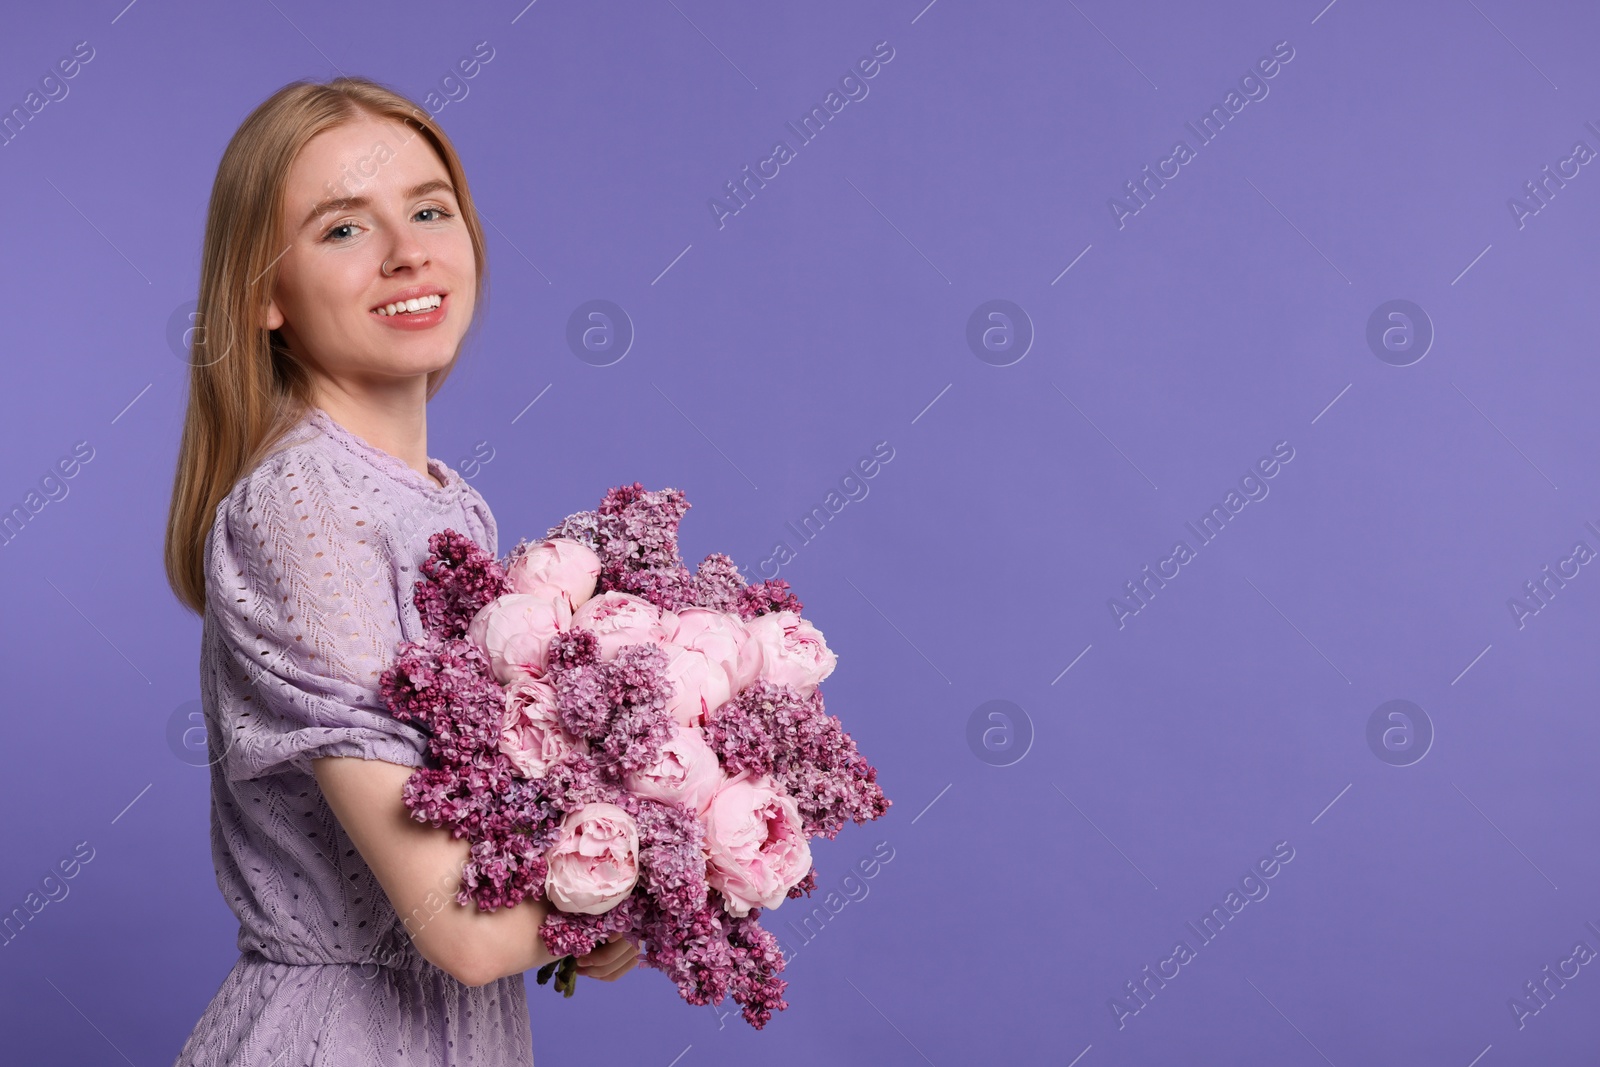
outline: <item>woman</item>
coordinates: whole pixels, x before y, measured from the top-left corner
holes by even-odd
[[[219,886],[240,922],[238,959],[178,1057],[181,1065],[532,1064],[523,972],[554,959],[537,933],[548,906],[539,900],[488,913],[454,901],[468,844],[408,818],[401,788],[424,754],[423,735],[385,712],[377,684],[398,643],[424,636],[410,593],[432,532],[453,527],[498,554],[496,523],[484,499],[449,466],[426,455],[426,405],[455,364],[485,282],[485,243],[459,159],[445,134],[412,102],[363,78],[340,78],[325,84],[293,83],[263,102],[235,133],[218,166],[205,234],[188,403],[166,540],[168,578],[181,600],[204,617],[201,677],[211,763],[211,838]],[[612,981],[635,965],[636,947],[618,938],[580,959],[579,974]]]

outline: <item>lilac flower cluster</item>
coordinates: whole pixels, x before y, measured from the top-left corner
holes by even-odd
[[[759,775],[769,774],[798,805],[806,835],[833,839],[848,819],[862,824],[884,815],[890,803],[876,783],[877,770],[863,758],[838,718],[824,713],[820,690],[805,698],[792,689],[758,680],[708,715],[704,730],[707,740],[729,774],[747,770]]]
[[[706,827],[686,806],[635,794],[623,786],[626,776],[657,761],[676,727],[667,706],[675,693],[665,649],[655,644],[627,644],[603,661],[595,633],[576,625],[551,639],[544,679],[553,686],[559,722],[577,744],[537,778],[524,778],[500,748],[507,696],[483,649],[467,636],[475,614],[511,589],[506,570],[522,545],[503,563],[454,530],[434,534],[413,595],[428,636],[402,645],[380,686],[394,716],[427,733],[429,765],[414,771],[402,794],[412,817],[472,842],[457,900],[489,910],[545,898],[548,854],[565,816],[595,802],[620,806],[638,825],[638,880],[629,896],[597,915],[550,909],[540,934],[553,954],[581,957],[619,933],[641,946],[641,961],[671,976],[684,1000],[700,1006],[733,996],[749,1023],[758,1029],[786,1005],[779,943],[759,923],[760,908],[732,916],[708,881]],[[805,835],[833,838],[847,821],[865,822],[883,816],[890,804],[839,718],[825,714],[821,695],[757,680],[707,715],[702,732],[726,773],[766,776],[797,804]],[[802,607],[782,579],[748,585],[729,556],[714,552],[692,573],[679,556],[678,525],[690,505],[680,490],[647,491],[638,483],[609,489],[597,510],[570,515],[546,534],[588,546],[601,561],[596,590],[630,593],[668,611],[700,606],[750,619]],[[810,893],[816,882],[814,869],[788,891],[790,898]]]
[[[694,605],[737,614],[746,620],[774,610],[800,611],[800,602],[789,592],[786,580],[770,580],[748,586],[733,560],[722,552],[708,555],[693,574],[683,565],[678,546],[678,524],[691,506],[680,489],[646,491],[638,482],[609,489],[597,511],[577,512],[550,529],[545,536],[573,539],[594,550],[602,560],[598,591],[620,591],[639,596],[668,611]]]
[[[610,663],[600,662],[593,634],[579,627],[553,640],[560,665],[549,671],[555,681],[558,707],[564,727],[574,736],[589,740],[601,758],[596,766],[603,767],[607,780],[619,782],[624,774],[650,765],[659,757],[661,745],[670,739],[673,720],[666,710],[673,684],[666,679],[667,655],[659,646],[642,644],[624,645]]]

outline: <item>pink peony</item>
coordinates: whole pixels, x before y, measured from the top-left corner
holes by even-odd
[[[639,836],[637,822],[621,806],[594,801],[563,817],[555,842],[547,854],[546,896],[554,907],[563,912],[597,915],[607,912],[630,895],[639,875]]]
[[[590,598],[572,614],[572,624],[586,629],[597,635],[600,659],[609,662],[621,646],[629,644],[661,644],[677,626],[675,614],[661,609],[641,597],[618,591],[609,591]]]
[[[725,781],[713,797],[705,815],[709,884],[723,894],[725,911],[736,917],[746,916],[752,908],[773,908],[782,902],[790,888],[801,881],[811,869],[811,853],[796,802],[776,787],[769,775],[752,780],[747,771]]]
[[[574,611],[593,596],[602,563],[594,551],[577,541],[566,538],[552,538],[520,545],[513,552],[506,569],[507,579],[514,592],[553,598],[559,596],[565,599],[569,609]]]
[[[661,646],[670,656],[666,674],[673,686],[673,694],[667,704],[667,712],[680,724],[697,727],[703,724],[707,715],[721,706],[733,695],[732,682],[723,663],[714,661],[702,652],[668,643]]]
[[[562,728],[555,688],[548,680],[520,674],[507,684],[504,719],[499,747],[524,778],[540,778],[579,743]]]
[[[659,758],[653,764],[625,776],[624,787],[632,793],[667,802],[680,804],[695,816],[702,816],[725,778],[717,757],[697,727],[677,725],[670,740],[663,745]]]
[[[760,658],[757,677],[777,685],[787,685],[804,695],[809,695],[835,669],[836,657],[826,646],[822,633],[793,611],[779,611],[757,616],[745,623],[752,644],[759,650]]]
[[[736,693],[755,680],[760,662],[760,647],[752,644],[746,623],[736,615],[701,607],[687,607],[676,612],[678,623],[675,631],[667,638],[671,643],[703,653],[710,661],[722,664]]]
[[[518,593],[499,596],[479,610],[469,625],[467,637],[487,655],[496,680],[504,685],[520,672],[537,677],[544,675],[550,641],[556,634],[571,629],[572,613],[563,600]]]

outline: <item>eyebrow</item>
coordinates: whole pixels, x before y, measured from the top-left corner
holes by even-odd
[[[308,226],[325,214],[356,208],[369,206],[371,202],[369,198],[364,196],[327,198],[317,203],[306,216],[301,228]],[[447,180],[435,178],[423,182],[406,191],[403,199],[412,200],[431,192],[444,190],[454,196],[456,191]]]

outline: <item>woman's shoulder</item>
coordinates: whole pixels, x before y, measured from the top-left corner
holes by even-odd
[[[311,578],[353,568],[370,577],[381,555],[378,516],[368,503],[371,490],[350,467],[312,437],[287,437],[238,479],[218,505],[204,550],[208,575],[235,574],[246,569],[268,571],[285,578],[291,572]]]
[[[283,435],[252,468],[238,478],[229,493],[219,502],[216,519],[219,523],[226,517],[252,513],[262,508],[291,508],[309,496],[321,501],[347,497],[358,502],[365,489],[352,463],[341,461],[342,457],[328,447],[326,440],[301,423]]]
[[[498,547],[498,526],[486,500],[458,471],[436,460],[459,493],[420,494],[353,453],[305,419],[280,438],[218,504],[205,549],[207,573],[238,575],[246,569],[271,571],[274,579],[286,568],[329,581],[354,572],[368,583],[389,568],[414,566],[428,551],[428,535],[445,525],[460,527],[461,521],[450,522],[451,504],[457,501],[469,535],[494,554]]]

